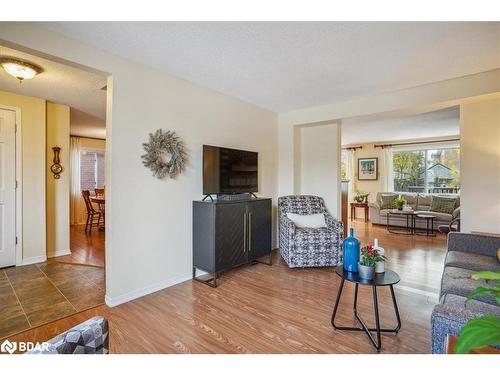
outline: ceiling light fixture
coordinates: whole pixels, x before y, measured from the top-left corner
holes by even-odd
[[[43,69],[39,66],[13,57],[0,57],[0,66],[9,74],[16,78],[22,83],[23,80],[28,79],[32,79],[38,74],[42,73]]]

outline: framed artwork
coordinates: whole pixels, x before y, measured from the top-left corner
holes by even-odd
[[[378,180],[378,157],[372,158],[358,158],[358,180]]]

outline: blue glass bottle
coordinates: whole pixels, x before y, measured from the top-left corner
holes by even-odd
[[[350,228],[348,237],[344,239],[343,244],[343,267],[345,271],[352,272],[358,272],[358,263],[360,259],[360,241],[354,237],[354,229]]]

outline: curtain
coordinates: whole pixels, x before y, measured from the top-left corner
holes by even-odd
[[[70,205],[70,221],[71,225],[79,224],[79,207],[81,198],[80,183],[80,138],[76,137],[70,137]]]
[[[393,192],[394,190],[393,160],[392,149],[389,145],[383,148],[381,156],[381,174],[380,172],[382,183],[382,192]]]
[[[348,149],[350,150],[344,150],[347,154],[346,163],[346,174],[349,181],[348,188],[348,201],[352,203],[356,190],[357,190],[356,185],[356,179],[355,172],[356,168],[355,161],[355,150]]]

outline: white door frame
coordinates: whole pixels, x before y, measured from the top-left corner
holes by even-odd
[[[15,204],[16,226],[16,266],[22,265],[23,261],[23,251],[22,220],[22,202],[23,204],[22,195],[22,132],[21,111],[20,107],[16,107],[0,104],[0,109],[15,111],[15,122],[16,126],[15,137],[15,153],[16,163],[15,168],[16,190],[16,206]]]

